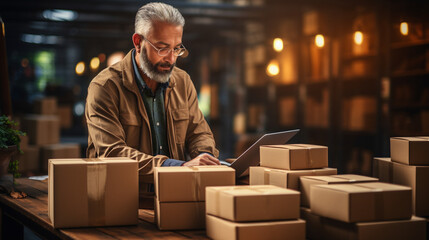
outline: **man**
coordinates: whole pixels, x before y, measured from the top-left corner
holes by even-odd
[[[135,32],[132,37],[134,48],[126,55],[124,59],[99,73],[92,81],[89,86],[85,113],[89,131],[87,157],[114,157],[123,156],[135,159],[139,162],[140,196],[141,206],[148,203],[141,203],[145,199],[150,199],[153,180],[153,167],[169,166],[219,165],[218,154],[212,133],[198,106],[196,90],[188,74],[175,66],[177,58],[187,53],[182,41],[184,19],[178,10],[169,5],[161,3],[149,3],[138,10],[135,20]],[[192,160],[185,161],[188,153]]]

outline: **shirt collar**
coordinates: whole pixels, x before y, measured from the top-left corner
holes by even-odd
[[[148,89],[148,87],[144,80],[143,79],[139,71],[137,70],[139,69],[136,62],[135,57],[135,49],[133,49],[132,52],[132,61],[133,65],[134,73],[137,79],[137,81],[143,89]],[[169,81],[165,83],[159,83],[159,85],[164,91],[169,85]]]

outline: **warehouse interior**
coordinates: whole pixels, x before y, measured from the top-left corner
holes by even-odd
[[[177,66],[189,74],[197,89],[200,108],[212,129],[222,159],[238,156],[252,143],[265,133],[301,129],[291,142],[325,145],[329,147],[329,166],[338,169],[338,173],[354,173],[371,176],[373,157],[389,157],[390,136],[429,136],[429,21],[428,16],[429,4],[425,1],[395,1],[391,0],[369,1],[306,0],[302,1],[274,0],[183,0],[165,2],[179,9],[186,21],[183,38],[184,46],[189,50],[189,56],[177,60]],[[135,11],[147,1],[123,0],[32,1],[17,0],[0,2],[0,15],[4,24],[5,50],[8,82],[2,82],[2,89],[9,84],[13,117],[18,120],[34,112],[35,102],[41,98],[55,98],[61,120],[60,143],[78,143],[83,158],[87,144],[87,130],[83,114],[88,84],[100,71],[122,58],[133,47],[131,37],[133,33]]]

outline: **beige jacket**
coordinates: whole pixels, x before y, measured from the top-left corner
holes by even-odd
[[[136,83],[132,62],[131,50],[123,60],[102,71],[91,81],[88,90],[85,113],[89,133],[88,142],[87,157],[112,157],[123,156],[132,158],[139,162],[140,185],[140,192],[146,192],[147,184],[142,183],[153,183],[153,175],[154,167],[160,166],[168,158],[162,155],[152,156],[152,142],[150,125],[143,101]],[[204,151],[218,157],[219,152],[215,147],[213,135],[198,106],[197,94],[194,86],[188,74],[175,66],[172,73],[169,86],[165,93],[165,106],[169,148],[172,159],[184,160],[187,152],[192,159]]]

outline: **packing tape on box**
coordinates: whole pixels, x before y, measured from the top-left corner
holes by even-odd
[[[87,185],[88,207],[88,218],[89,226],[96,226],[105,225],[105,194],[106,188],[107,170],[107,166],[105,162],[99,159],[95,158],[92,158],[84,160],[88,162],[87,167]]]
[[[367,186],[361,185],[357,185],[360,187],[368,189],[372,192],[374,192],[374,204],[375,210],[374,215],[375,219],[383,219],[385,215],[384,212],[384,208],[383,206],[385,201],[384,198],[385,192],[380,188],[375,188]]]
[[[307,150],[306,153],[307,151],[307,163],[309,167],[312,167],[313,165],[313,161],[314,163],[312,156],[312,152],[311,150],[312,148],[305,145],[297,144],[296,144],[293,146],[298,146],[303,148]]]
[[[192,191],[193,201],[202,201],[200,196],[201,194],[199,190],[200,190],[201,184],[201,172],[197,171],[199,170],[199,167],[197,166],[191,166],[190,169],[193,170],[194,181],[192,181],[193,185],[194,186],[191,186]]]

